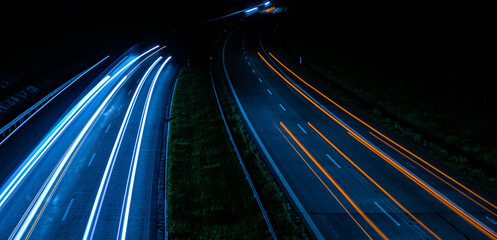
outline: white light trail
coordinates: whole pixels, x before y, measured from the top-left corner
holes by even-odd
[[[58,138],[60,135],[75,118],[94,98],[109,82],[110,76],[107,75],[86,95],[79,101],[76,105],[50,132],[40,143],[17,170],[11,175],[2,188],[0,195],[0,209],[10,196],[17,188],[18,186],[39,160]]]
[[[58,138],[67,127],[88,104],[115,78],[119,76],[125,70],[141,57],[159,46],[156,46],[132,60],[111,77],[108,75],[101,81],[78,103],[37,147],[35,152],[31,154],[23,167],[19,168],[14,177],[12,182],[7,186],[6,191],[2,191],[0,204],[3,204],[31,170],[36,163]],[[9,238],[19,239],[22,238],[31,222],[48,195],[48,200],[53,192],[52,188],[56,182],[62,172],[76,148],[84,136],[104,107],[126,80],[126,75],[113,89],[107,96],[75,139],[69,148],[65,153],[62,160],[55,166],[54,170],[38,193],[35,199],[21,219],[18,225]],[[28,237],[38,218],[37,217],[33,225],[28,233]],[[43,207],[38,216],[41,214],[45,205]]]
[[[148,93],[145,106],[143,110],[141,121],[139,127],[139,132],[138,137],[136,140],[135,146],[133,154],[132,164],[131,175],[131,179],[128,175],[127,190],[126,188],[125,199],[126,205],[122,230],[120,234],[122,240],[126,238],[127,227],[128,223],[130,206],[131,206],[131,201],[134,185],[134,183],[139,156],[141,145],[145,124],[147,117],[152,94],[159,75],[166,64],[172,57],[168,57],[160,67],[156,74]],[[122,219],[122,212],[121,217]]]
[[[118,152],[131,115],[140,92],[146,79],[154,67],[163,57],[159,57],[149,68],[144,75],[141,80],[136,90],[133,95],[130,105],[129,105],[122,123],[116,139],[111,152],[110,156],[100,183],[98,191],[93,204],[92,210],[89,217],[83,238],[84,239],[92,239],[94,234],[95,229],[98,221],[101,207],[105,198],[106,191]]]
[[[95,112],[85,126],[77,136],[64,156],[63,159],[58,165],[54,173],[33,206],[30,210],[20,229],[15,235],[14,239],[16,240],[21,239],[24,235],[31,222],[37,213],[39,209],[45,200],[45,197],[50,193],[53,186],[59,177],[64,168],[85,134],[86,134],[88,130],[93,124],[95,120],[100,114],[102,110],[106,105],[110,99],[114,96],[115,92],[119,89],[126,80],[127,76],[125,76],[114,88],[111,92]]]
[[[38,145],[34,150],[9,178],[5,183],[0,190],[0,210],[4,205],[5,203],[32,169],[58,138],[67,127],[79,114],[95,97],[103,88],[132,64],[144,55],[160,46],[157,45],[131,61],[111,77],[107,75],[87,94],[81,99],[61,121],[57,123],[57,124]]]
[[[248,13],[258,10],[258,7],[253,7],[253,8],[246,10],[245,13]]]

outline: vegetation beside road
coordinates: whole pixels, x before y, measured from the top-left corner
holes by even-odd
[[[309,29],[310,24],[303,24],[296,16],[279,19],[276,35],[283,54],[297,65],[298,60],[301,56],[305,64],[299,66],[299,71],[304,72],[311,76],[320,76],[307,80],[316,82],[327,92],[339,97],[375,120],[433,155],[455,170],[471,178],[493,192],[497,192],[497,176],[487,166],[497,166],[497,123],[497,115],[487,106],[493,106],[488,101],[488,96],[480,96],[487,93],[471,82],[483,83],[476,71],[474,78],[469,78],[464,82],[453,73],[446,71],[444,63],[440,63],[440,69],[432,69],[430,56],[426,55],[407,60],[408,55],[395,61],[384,56],[373,54],[383,54],[380,50],[367,50],[368,47],[383,48],[386,56],[402,56],[385,47],[388,42],[380,42],[381,37],[376,36],[376,40],[359,39],[364,35],[350,31],[350,36],[344,35],[350,30],[337,30],[326,32]],[[473,67],[468,65],[468,69],[455,69],[455,65],[449,67],[451,71],[460,71],[463,75]],[[411,55],[414,50],[403,47],[398,50]],[[413,62],[420,67],[404,66]]]
[[[213,90],[207,66],[194,64],[190,67],[183,67],[180,71],[174,97],[170,123],[167,184],[168,188],[168,231],[170,239],[268,239],[272,238],[231,144],[220,114]],[[248,171],[263,203],[278,237],[285,239],[308,239],[305,228],[292,208],[256,150],[231,100],[226,87],[218,76],[216,80],[218,94],[222,103],[224,113]]]
[[[188,68],[184,67],[180,72],[172,107],[172,116],[169,141],[168,180],[168,213],[169,235],[170,239],[267,239],[271,236],[264,220],[243,173],[228,137],[215,100],[207,68],[197,67]]]
[[[258,190],[261,200],[265,206],[274,228],[277,233],[279,238],[286,239],[309,239],[308,233],[294,209],[286,197],[281,187],[277,184],[277,180],[273,176],[269,168],[257,149],[257,145],[253,142],[251,137],[241,118],[231,94],[221,65],[219,60],[217,66],[212,69],[218,95],[229,126],[232,131],[233,137],[245,163],[247,170],[251,176],[254,184]],[[217,59],[221,58],[221,51],[217,51]]]

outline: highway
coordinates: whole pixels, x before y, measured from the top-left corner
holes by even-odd
[[[156,237],[158,162],[161,146],[165,112],[169,109],[169,100],[179,63],[172,55],[177,54],[168,46],[142,43],[135,46],[110,63],[86,76],[88,85],[76,83],[50,103],[0,146],[1,162],[8,162],[2,170],[2,176],[7,175],[0,189],[0,239],[147,239]]]
[[[272,41],[273,30],[262,17],[245,23],[234,29],[224,41],[221,63],[243,120],[269,167],[311,233],[317,239],[497,239],[497,216],[496,197],[481,189],[474,183],[447,168],[372,121],[315,84],[312,77],[298,71],[291,61],[286,61],[279,52],[278,46]]]
[[[241,13],[255,17],[244,21],[232,30],[222,42],[222,59],[209,59],[220,62],[242,118],[267,165],[314,239],[497,239],[497,197],[486,191],[384,128],[325,90],[307,72],[301,72],[294,62],[286,59],[271,36],[273,31],[264,18],[257,15],[257,8],[250,8],[207,21],[211,22]],[[142,43],[135,46],[118,57],[106,58],[93,69],[65,89],[0,144],[0,239],[156,239],[158,225],[157,188],[160,152],[171,95],[183,52],[170,46]],[[192,30],[189,36],[200,35]],[[178,44],[182,39],[176,35]]]

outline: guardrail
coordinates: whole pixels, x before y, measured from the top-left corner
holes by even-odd
[[[276,232],[275,232],[268,215],[261,200],[253,182],[246,168],[240,153],[237,147],[226,119],[224,115],[222,107],[219,99],[217,93],[212,73],[210,70],[210,75],[213,88],[216,99],[220,112],[222,118],[227,132],[233,147],[243,171],[251,189],[260,209],[264,219],[268,227],[268,229],[274,240],[277,240]]]
[[[75,76],[44,97],[32,106],[19,115],[17,117],[0,129],[0,145],[2,144],[26,122],[34,116],[38,112],[56,97],[75,82],[88,72],[107,59],[110,56],[107,56],[89,68]]]

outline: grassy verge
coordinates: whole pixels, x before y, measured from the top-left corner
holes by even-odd
[[[309,235],[301,221],[271,172],[258,150],[242,120],[231,95],[226,80],[220,60],[218,63],[213,69],[213,73],[217,91],[221,104],[229,126],[232,131],[233,137],[245,163],[247,170],[252,178],[254,184],[267,211],[278,237],[282,239],[310,239]],[[221,59],[221,52],[218,48],[216,59]]]
[[[195,67],[197,68],[183,68],[179,75],[172,112],[168,169],[168,210],[169,238],[174,239],[270,239],[271,236],[233,150],[218,110],[207,68]]]
[[[317,32],[306,31],[303,29],[280,29],[278,38],[282,47],[281,52],[289,59],[293,59],[296,64],[297,55],[303,57],[305,64],[301,65],[299,70],[311,76],[318,72],[322,76],[307,80],[316,82],[326,92],[332,93],[381,124],[433,155],[452,168],[478,182],[492,192],[497,192],[497,179],[494,172],[488,171],[484,166],[495,165],[497,161],[497,150],[494,146],[497,142],[496,127],[493,115],[474,107],[471,103],[458,96],[441,96],[439,92],[432,92],[431,86],[423,81],[410,81],[409,76],[397,76],[393,78],[386,77],[376,69],[369,65],[352,60],[344,53],[339,51],[340,46],[333,46],[333,41]],[[319,37],[324,40],[317,43],[313,40]]]

